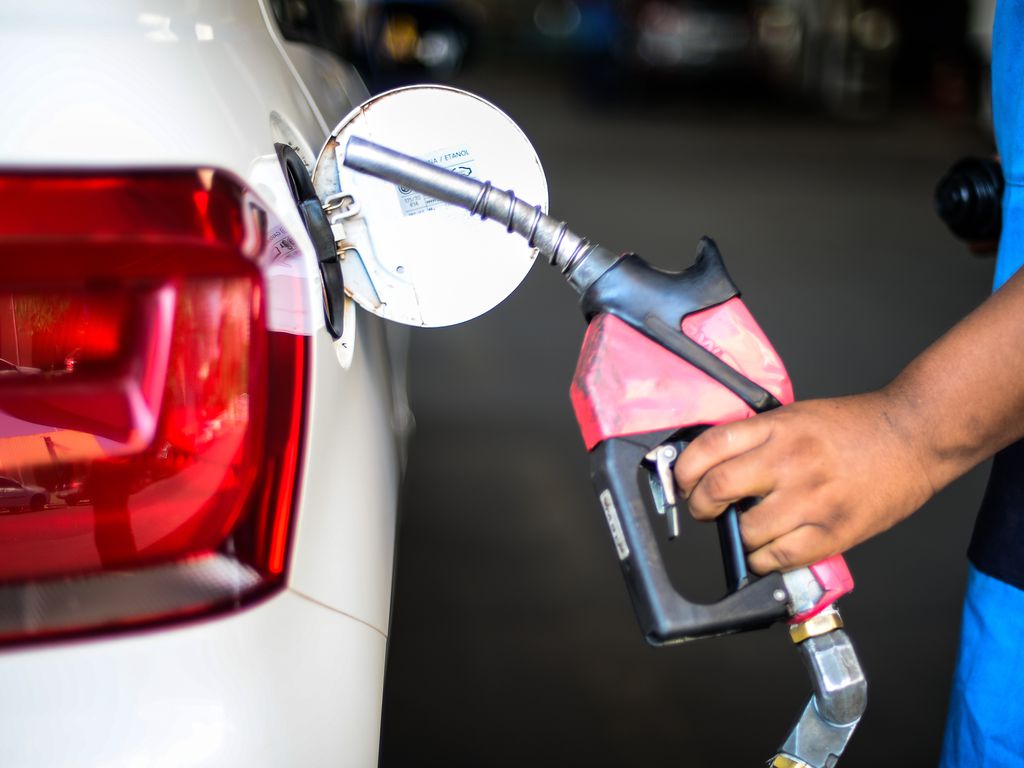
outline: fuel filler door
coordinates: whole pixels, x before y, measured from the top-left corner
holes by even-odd
[[[313,184],[331,229],[343,279],[343,292],[362,307],[380,317],[412,326],[447,326],[473,319],[497,305],[519,285],[536,259],[537,251],[518,236],[502,231],[500,227],[482,227],[464,210],[419,193],[350,170],[340,160],[348,140],[355,136],[396,148],[428,162],[478,180],[499,179],[546,212],[548,200],[546,178],[536,153],[526,136],[505,113],[483,99],[455,88],[420,84],[391,91],[370,98],[344,118],[325,143],[314,168]]]

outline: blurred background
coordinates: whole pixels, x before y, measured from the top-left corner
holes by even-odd
[[[344,5],[354,36],[343,43],[375,91],[408,82],[441,81],[469,89],[500,105],[532,139],[548,174],[552,211],[579,232],[614,249],[634,250],[665,269],[688,266],[700,235],[715,237],[746,302],[786,361],[800,399],[857,392],[885,384],[909,359],[987,296],[993,265],[950,236],[934,213],[933,192],[938,178],[958,157],[993,153],[987,86],[992,3],[963,0],[378,0]],[[588,474],[588,462],[566,395],[585,327],[570,290],[544,265],[538,265],[515,295],[487,316],[457,328],[413,332],[410,382],[417,427],[409,449],[380,755],[384,766],[627,766],[758,765],[772,755],[810,694],[809,682],[783,628],[671,648],[650,649],[641,638]],[[956,645],[969,535],[988,469],[983,466],[938,496],[913,519],[848,554],[859,587],[842,606],[869,680],[869,708],[842,766],[932,766],[937,762]],[[712,599],[722,588],[715,534],[691,523],[672,555],[690,595]]]

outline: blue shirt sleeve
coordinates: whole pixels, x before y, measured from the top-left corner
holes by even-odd
[[[994,25],[992,55],[992,89],[993,115],[997,145],[1006,181],[1003,203],[1003,226],[997,260],[994,289],[1000,286],[1013,275],[1024,262],[1024,135],[1022,95],[1024,95],[1024,0],[998,0]]]

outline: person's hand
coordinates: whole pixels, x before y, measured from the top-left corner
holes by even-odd
[[[893,401],[882,392],[843,398],[801,402],[745,420],[709,429],[686,448],[675,466],[675,478],[688,503],[692,515],[699,520],[712,520],[731,504],[745,498],[762,497],[760,503],[741,515],[740,527],[750,566],[755,572],[784,571],[812,563],[842,551],[886,529],[915,512],[935,491],[916,453],[913,440],[901,432]]]

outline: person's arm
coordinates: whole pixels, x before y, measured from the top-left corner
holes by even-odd
[[[675,477],[696,519],[713,519],[731,503],[750,497],[763,497],[762,502],[741,516],[741,530],[751,569],[758,573],[799,567],[844,550],[888,528],[913,513],[936,492],[1003,447],[1024,435],[1024,274],[1023,270],[911,363],[894,381],[879,391],[848,397],[800,402],[744,421],[712,428],[696,439],[683,453],[676,466]]]

